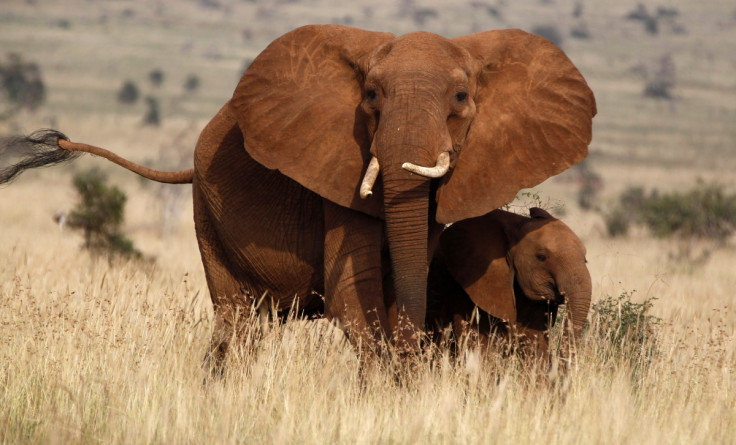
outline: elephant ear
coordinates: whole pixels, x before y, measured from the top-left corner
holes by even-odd
[[[440,246],[442,255],[448,271],[478,307],[496,317],[509,322],[516,322],[517,314],[514,290],[514,279],[513,270],[506,259],[512,241],[516,236],[514,232],[528,219],[508,212],[497,210],[486,215],[461,221],[453,224],[443,232]]]
[[[278,170],[307,188],[336,203],[377,216],[382,202],[381,195],[362,201],[357,193],[369,158],[370,141],[364,115],[359,106],[362,99],[362,82],[369,54],[377,46],[393,38],[393,34],[373,32],[337,25],[312,25],[296,29],[275,40],[255,59],[241,79],[230,102],[230,109],[244,135],[245,148],[256,161],[268,168]]]
[[[437,195],[438,205],[437,220],[443,224],[484,214],[511,201],[520,189],[531,187],[583,160],[587,155],[592,136],[592,119],[596,112],[595,99],[584,78],[562,51],[546,39],[520,30],[494,30],[456,38],[452,41],[467,50],[482,66],[477,78],[476,115],[469,129],[464,146],[451,173],[444,178]]]
[[[555,219],[550,213],[545,210],[541,208],[535,207],[533,207],[529,209],[530,218],[535,219],[547,219],[551,220]]]

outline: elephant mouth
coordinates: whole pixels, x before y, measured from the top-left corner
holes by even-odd
[[[554,295],[550,300],[551,301],[559,304],[563,304],[566,303],[567,299],[566,294],[567,293],[563,292],[556,291]]]
[[[559,304],[565,304],[567,300],[566,292],[562,292],[555,290],[557,289],[553,289],[546,293],[538,294],[536,298],[532,298],[538,300],[556,303]]]

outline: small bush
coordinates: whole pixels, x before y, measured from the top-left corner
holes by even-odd
[[[187,78],[184,85],[184,88],[186,92],[192,93],[199,89],[200,83],[200,79],[197,75],[193,74],[190,74]]]
[[[80,200],[68,216],[66,224],[70,228],[83,231],[84,239],[84,248],[94,253],[107,255],[109,259],[118,256],[137,258],[142,258],[141,254],[134,245],[121,231],[121,226],[124,220],[124,208],[127,197],[123,191],[116,187],[107,185],[105,176],[96,169],[74,175],[73,184]]]
[[[620,237],[628,235],[631,224],[641,223],[641,217],[646,211],[648,197],[645,196],[644,189],[640,187],[630,187],[623,192],[619,197],[618,203],[610,212],[605,215],[605,222],[608,234],[612,237]]]
[[[143,120],[144,124],[149,125],[159,125],[161,120],[160,113],[159,103],[157,99],[150,96],[146,98],[147,110]]]
[[[654,15],[650,14],[646,7],[642,4],[638,4],[636,9],[628,13],[625,18],[629,20],[633,20],[642,22],[647,33],[654,35],[658,34],[659,30],[658,17]]]
[[[573,13],[573,17],[576,18],[580,18],[583,14],[584,10],[584,6],[581,2],[577,2],[574,4]]]
[[[673,7],[665,7],[661,6],[657,7],[656,12],[652,13],[642,4],[638,4],[636,9],[632,10],[625,16],[626,20],[639,21],[643,24],[645,30],[648,34],[655,35],[668,28],[673,34],[682,34],[686,33],[685,27],[677,21],[680,15],[680,11]]]
[[[139,90],[136,84],[132,81],[126,80],[121,88],[118,93],[117,97],[119,102],[126,104],[131,104],[135,103],[138,99],[140,95]]]
[[[570,32],[571,37],[578,39],[585,40],[590,39],[591,35],[590,31],[588,27],[585,23],[579,23],[572,28]]]
[[[7,118],[24,108],[34,110],[42,104],[46,96],[46,89],[42,80],[39,66],[35,63],[24,61],[20,55],[12,53],[7,56],[5,61],[0,61],[0,103],[4,103],[0,110],[0,119]]]
[[[605,221],[607,232],[610,237],[622,237],[628,235],[630,227],[630,217],[625,211],[620,208],[616,208],[605,216]]]
[[[646,82],[643,94],[646,97],[661,99],[673,99],[672,90],[675,86],[676,78],[676,70],[674,61],[671,55],[666,55],[658,60],[656,68],[652,74],[645,73],[645,78]]]
[[[152,70],[149,74],[149,80],[153,86],[157,88],[161,86],[164,80],[164,73],[159,69],[154,69],[156,70]]]
[[[589,339],[599,346],[598,352],[604,361],[613,360],[624,360],[631,364],[635,373],[649,365],[658,352],[658,334],[663,323],[662,319],[651,314],[650,311],[656,298],[651,296],[640,303],[630,301],[635,292],[624,291],[618,297],[608,296],[594,303],[591,308],[591,323],[587,326],[586,333]]]

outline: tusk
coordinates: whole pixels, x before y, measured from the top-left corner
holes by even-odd
[[[436,165],[433,167],[424,167],[415,165],[407,162],[402,164],[402,168],[410,172],[429,178],[439,178],[445,175],[449,171],[450,163],[450,156],[449,152],[442,152],[438,157]]]
[[[377,178],[380,168],[377,157],[373,156],[367,168],[362,182],[360,188],[360,196],[363,200],[373,195],[372,188]]]

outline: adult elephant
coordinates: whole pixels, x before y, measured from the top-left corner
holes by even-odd
[[[562,51],[543,38],[517,30],[489,31],[451,39],[423,31],[401,36],[346,27],[326,25],[301,27],[275,40],[254,61],[243,76],[232,97],[202,132],[195,152],[194,171],[176,172],[170,180],[193,181],[195,227],[217,320],[213,343],[225,351],[238,316],[250,310],[251,302],[265,294],[285,308],[297,297],[301,307],[315,305],[314,291],[323,294],[326,314],[341,321],[354,341],[374,343],[377,337],[392,336],[401,348],[416,348],[416,327],[423,327],[426,311],[427,270],[443,224],[481,215],[513,199],[520,188],[530,187],[582,160],[587,154],[596,102],[584,79]],[[61,139],[58,145],[66,150],[90,149]],[[156,180],[161,174],[126,165]],[[393,283],[382,284],[387,271],[393,271]],[[391,316],[383,297],[396,303]]]
[[[569,227],[540,208],[532,208],[528,217],[500,210],[453,224],[442,235],[439,249],[430,269],[428,323],[441,326],[451,323],[456,337],[461,338],[474,332],[481,344],[488,344],[493,334],[522,346],[523,351],[545,357],[548,352],[548,331],[555,321],[559,304],[566,304],[569,325],[563,337],[579,339],[590,308],[592,289],[591,277],[586,265],[586,250],[582,242]]]

